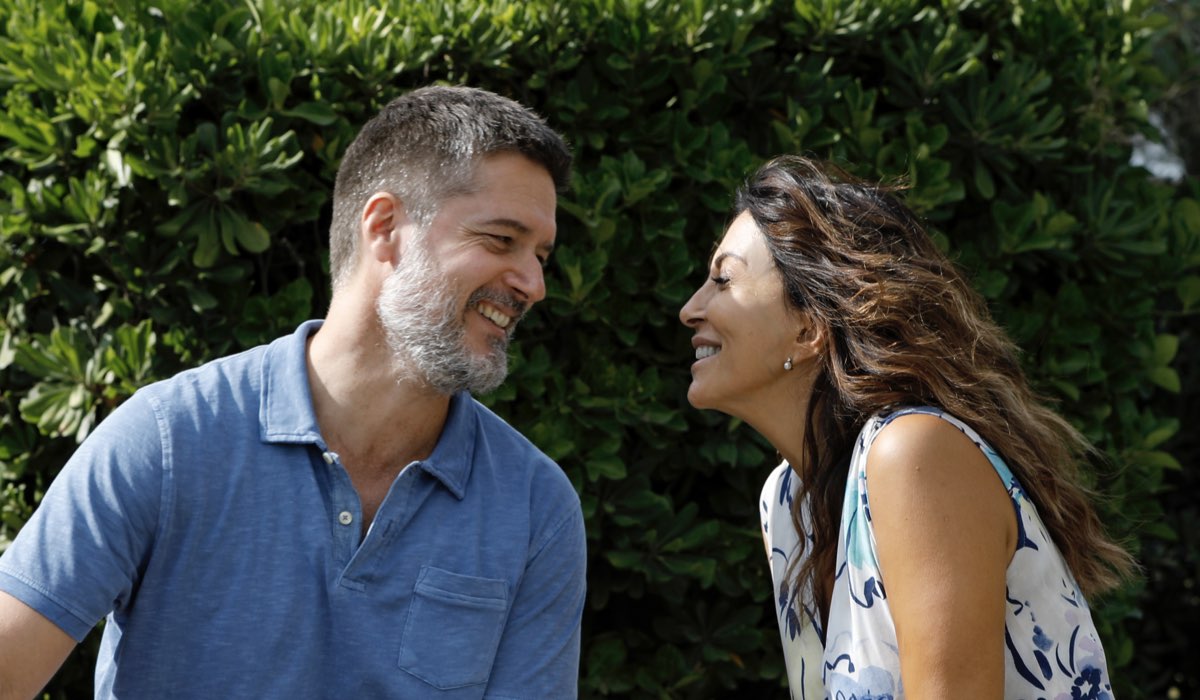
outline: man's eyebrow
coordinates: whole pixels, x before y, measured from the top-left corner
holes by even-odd
[[[531,235],[532,229],[522,222],[514,219],[503,217],[500,218],[490,219],[480,223],[484,227],[497,227],[506,228],[522,235]],[[554,251],[554,243],[537,246],[548,256]]]
[[[502,217],[488,220],[481,223],[484,226],[496,226],[511,229],[519,233],[526,234],[531,233],[531,229],[522,222],[514,219],[506,218]]]

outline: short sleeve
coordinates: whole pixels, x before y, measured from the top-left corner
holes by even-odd
[[[145,389],[117,408],[79,447],[47,491],[38,508],[0,560],[0,588],[40,612],[77,641],[81,641],[100,619],[130,602],[154,541],[160,518],[165,482],[166,458],[159,421]]]

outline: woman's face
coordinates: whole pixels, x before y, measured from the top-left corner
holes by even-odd
[[[788,384],[789,374],[783,365],[790,356],[797,365],[801,358],[793,357],[801,348],[798,342],[802,316],[787,306],[782,280],[776,269],[761,231],[748,213],[743,212],[732,222],[710,262],[709,277],[679,312],[681,321],[695,332],[692,341],[696,359],[691,367],[692,380],[688,393],[689,403],[698,408],[714,409],[746,419],[746,411],[770,404],[761,400]]]

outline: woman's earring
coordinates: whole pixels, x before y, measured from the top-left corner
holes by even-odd
[[[783,364],[783,369],[786,371],[790,371],[793,367],[793,362],[791,357],[788,357],[786,361]]]

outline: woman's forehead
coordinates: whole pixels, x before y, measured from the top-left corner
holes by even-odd
[[[714,250],[710,260],[710,264],[717,264],[722,257],[729,256],[736,257],[748,265],[760,258],[766,259],[769,255],[762,232],[749,214],[743,211],[730,225]]]

